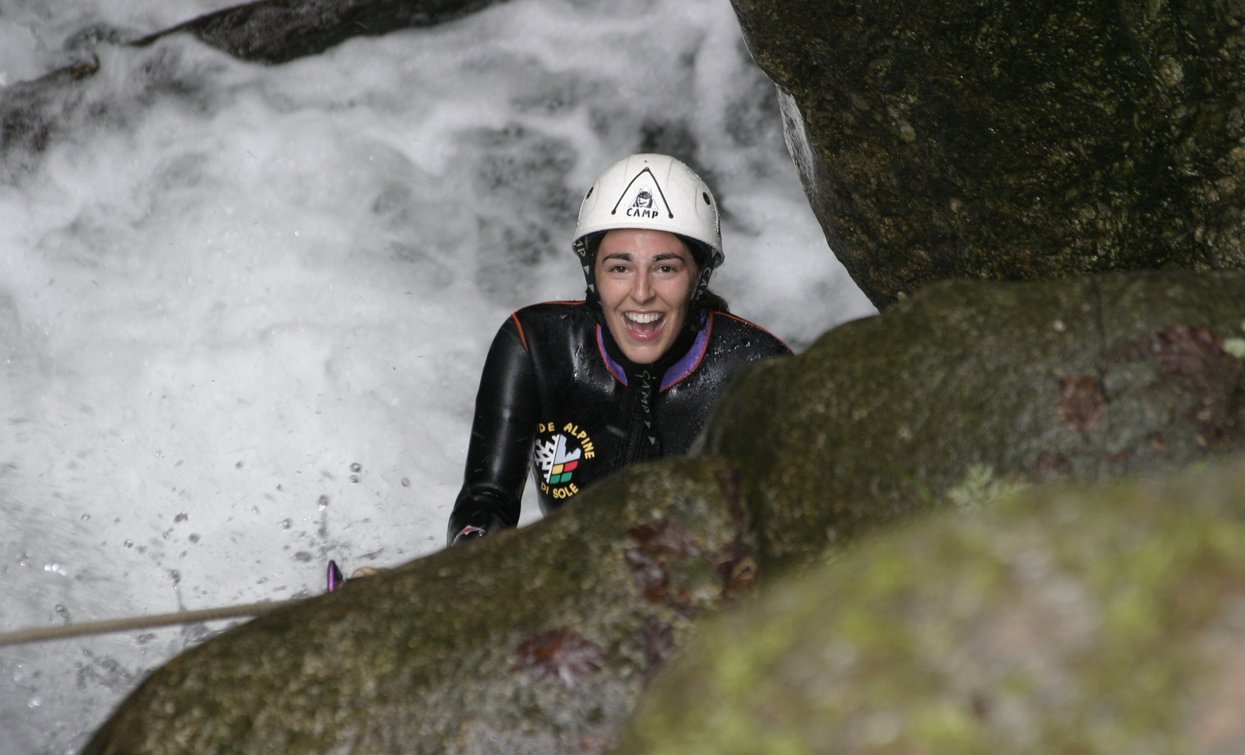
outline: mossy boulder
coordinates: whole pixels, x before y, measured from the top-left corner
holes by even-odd
[[[1012,0],[870,0],[732,0],[754,59],[778,86],[789,139],[805,188],[833,251],[872,302],[882,308],[932,281],[953,278],[1033,280],[1115,270],[1163,269],[1218,270],[1245,268],[1245,2],[1186,3],[1080,0],[1035,3]]]
[[[544,521],[443,552],[245,624],[174,659],[149,677],[95,736],[86,753],[217,752],[600,752],[613,746],[650,679],[687,644],[702,620],[749,591],[754,583],[836,556],[864,534],[938,508],[972,509],[1010,489],[1054,479],[1089,481],[1151,469],[1185,466],[1239,448],[1245,428],[1245,274],[1120,274],[1058,283],[941,283],[881,315],[830,331],[805,354],[758,364],[725,393],[697,455],[629,468],[582,493],[573,505]]]
[[[1245,552],[1245,457],[1220,466],[1200,465],[1172,477],[1141,478],[1100,488],[1042,488],[1001,500],[974,513],[944,512],[862,540],[838,561],[763,591],[746,604],[707,621],[694,645],[649,689],[623,753],[928,753],[1238,753],[1245,738]]]
[[[852,322],[827,334],[797,358],[757,364],[727,390],[707,430],[705,452],[723,456],[739,467],[765,564],[808,563],[831,543],[847,543],[863,531],[930,506],[958,500],[963,506],[994,489],[1057,479],[1092,481],[1158,467],[1176,467],[1243,446],[1245,426],[1245,273],[1103,274],[1064,281],[1021,283],[950,282],[933,285],[878,317]]]
[[[683,644],[696,619],[751,588],[756,569],[737,484],[726,465],[709,460],[668,462],[628,471],[594,488],[592,499],[531,527],[450,549],[391,572],[350,582],[340,590],[254,620],[179,656],[149,677],[91,740],[85,753],[504,753],[601,752],[613,742],[649,677]]]

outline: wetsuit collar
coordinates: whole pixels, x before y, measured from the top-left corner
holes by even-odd
[[[686,329],[667,352],[652,364],[640,365],[629,360],[618,345],[607,327],[599,323],[596,327],[597,341],[601,355],[611,373],[625,386],[630,386],[630,377],[647,370],[653,375],[662,375],[660,391],[665,391],[686,378],[694,371],[704,357],[712,328],[713,318],[711,313],[705,312],[700,327],[695,330]]]

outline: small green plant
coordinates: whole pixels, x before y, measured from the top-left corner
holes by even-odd
[[[975,511],[1003,497],[1022,490],[1026,487],[1025,483],[1013,480],[999,479],[991,466],[984,464],[972,464],[968,468],[963,479],[959,484],[947,491],[945,498],[956,510],[963,512]]]
[[[1223,347],[1224,351],[1236,358],[1241,359],[1245,359],[1245,338],[1229,338],[1224,340]]]

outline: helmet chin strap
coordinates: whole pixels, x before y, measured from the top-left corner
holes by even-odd
[[[579,258],[586,283],[585,300],[588,304],[600,323],[604,325],[603,313],[595,280],[594,265],[594,250],[589,248],[589,239],[595,242],[600,236],[577,239],[573,244],[573,249]]]
[[[690,303],[693,307],[701,300],[708,289],[710,279],[713,272],[713,268],[707,266],[700,269],[698,279],[690,299]]]

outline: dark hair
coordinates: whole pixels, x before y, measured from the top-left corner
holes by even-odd
[[[729,313],[729,307],[727,301],[715,292],[710,289],[706,289],[701,295],[694,306],[702,310],[713,311],[725,313]]]

